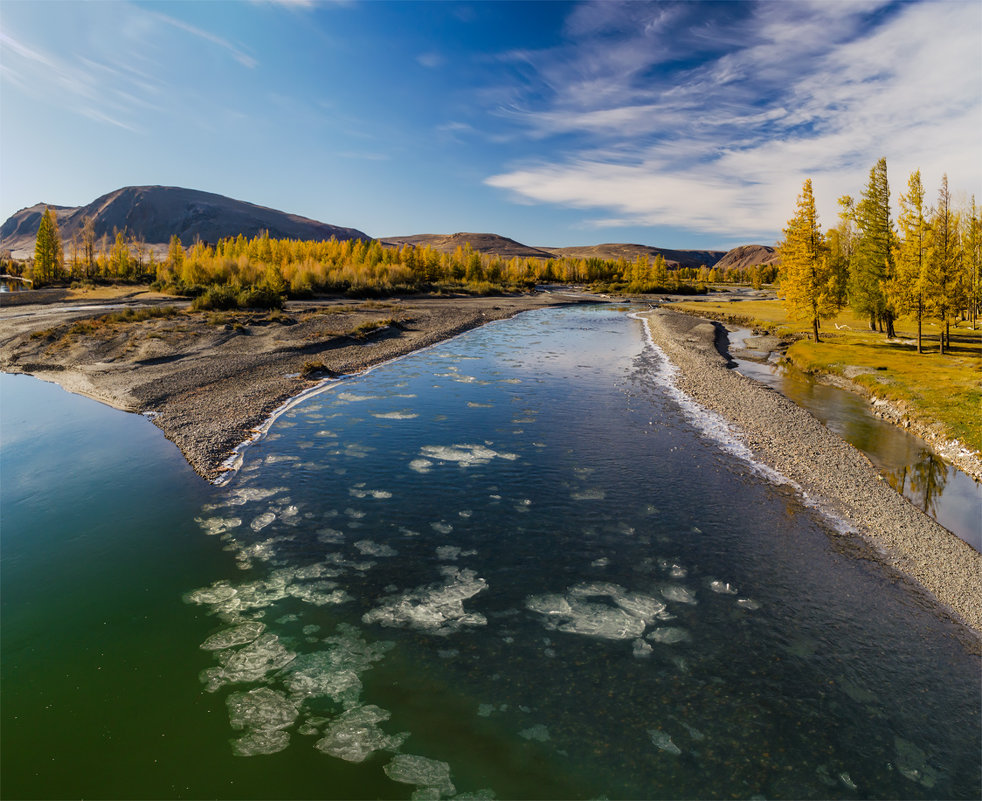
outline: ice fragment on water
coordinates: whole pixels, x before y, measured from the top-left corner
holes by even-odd
[[[373,413],[373,416],[380,419],[406,420],[418,417],[416,413],[393,411],[394,412],[378,413]]]
[[[204,519],[199,517],[195,519],[207,535],[215,535],[222,534],[233,528],[241,526],[242,520],[236,517],[226,518],[216,517]]]
[[[486,625],[487,621],[483,614],[465,612],[463,601],[476,595],[487,587],[487,582],[471,570],[450,568],[447,583],[424,586],[386,599],[381,605],[365,614],[362,619],[366,623],[378,623],[384,626],[414,628],[431,634],[446,635],[459,630],[464,626]]]
[[[329,724],[325,731],[325,736],[314,745],[319,750],[350,762],[361,762],[376,750],[396,750],[408,739],[409,733],[386,735],[376,724],[388,720],[391,714],[387,711],[373,705],[351,708],[343,713]]]
[[[605,491],[601,489],[589,489],[571,493],[571,499],[579,501],[590,500],[603,500],[605,497]]]
[[[436,554],[438,559],[444,561],[455,561],[460,554],[462,549],[456,546],[440,546],[436,548]]]
[[[519,732],[519,736],[527,740],[533,740],[539,742],[547,742],[550,738],[548,728],[542,724],[537,724]]]
[[[595,560],[591,563],[591,567],[607,567],[610,563],[610,559],[607,557],[603,557]]]
[[[479,704],[477,715],[481,717],[490,717],[494,710],[494,705],[490,704]]]
[[[451,780],[449,764],[420,756],[408,754],[397,754],[383,769],[387,776],[394,781],[399,783],[412,784],[425,788],[434,788],[444,795],[453,795],[456,789]]]
[[[633,655],[637,658],[646,658],[650,656],[653,650],[651,645],[650,645],[639,638],[634,641],[633,646]]]
[[[272,512],[265,512],[254,519],[250,525],[254,531],[258,531],[266,527],[276,519],[276,515]]]
[[[462,467],[488,464],[495,458],[514,460],[518,458],[517,454],[497,452],[485,446],[476,444],[456,444],[452,446],[423,446],[420,451],[421,456],[426,459],[457,463]]]
[[[298,707],[281,693],[267,687],[260,687],[249,691],[232,693],[226,701],[229,713],[230,724],[235,729],[281,729],[292,725],[298,715]]]
[[[453,528],[452,524],[447,523],[442,521],[430,523],[432,528],[439,533],[444,534],[448,534],[452,532]]]
[[[662,588],[661,593],[667,600],[681,603],[692,604],[696,604],[697,600],[694,593],[686,587],[679,585],[668,585]]]
[[[755,610],[760,609],[760,604],[752,599],[738,599],[736,602],[738,606],[752,611]]]
[[[275,730],[264,729],[262,730],[251,730],[232,742],[233,753],[238,756],[248,757],[252,756],[273,754],[286,749],[289,744],[289,734],[281,730]]]
[[[380,557],[390,557],[398,555],[396,551],[388,545],[376,543],[370,540],[363,540],[358,542],[354,543],[355,548],[359,550],[363,555],[368,555]]]
[[[210,692],[216,691],[225,684],[256,681],[262,680],[269,673],[283,667],[293,660],[296,655],[285,648],[274,634],[266,633],[242,649],[219,656],[225,663],[220,667],[209,668],[201,672],[201,679],[206,685],[205,689]]]
[[[682,722],[681,724],[686,730],[693,741],[700,742],[705,740],[705,735],[697,729],[686,723]]]
[[[416,472],[421,473],[428,473],[433,466],[433,462],[426,459],[419,458],[411,461],[409,467]]]
[[[712,580],[710,583],[710,589],[714,592],[721,594],[737,594],[737,589],[727,582],[724,582],[720,580]]]
[[[221,650],[246,644],[253,641],[261,635],[265,628],[265,624],[253,620],[219,632],[207,638],[199,647],[205,650]]]
[[[651,738],[652,743],[661,750],[674,755],[679,755],[682,753],[680,748],[675,744],[667,733],[657,729],[649,729],[648,732]]]
[[[687,641],[691,639],[690,635],[683,629],[675,627],[664,627],[654,629],[645,636],[650,641],[665,644],[672,644]]]

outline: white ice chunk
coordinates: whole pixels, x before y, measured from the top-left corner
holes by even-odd
[[[223,666],[206,669],[201,674],[201,679],[206,685],[205,689],[213,693],[226,684],[259,681],[265,678],[269,673],[285,666],[295,658],[296,654],[287,650],[281,643],[275,634],[265,633],[247,646],[237,651],[225,652],[218,657],[224,661]]]
[[[680,755],[683,751],[673,742],[671,737],[667,733],[657,729],[650,729],[648,732],[651,738],[652,743],[661,750],[674,755]]]
[[[223,650],[252,642],[260,636],[265,628],[265,624],[257,621],[251,621],[219,632],[207,638],[199,647],[205,650]]]
[[[373,416],[380,419],[384,419],[405,420],[417,418],[419,414],[401,411],[392,411],[394,412],[378,413],[374,413]]]
[[[758,602],[751,599],[738,599],[736,602],[738,606],[752,611],[755,610],[760,609],[760,605]]]
[[[452,462],[458,463],[461,467],[488,464],[495,458],[514,460],[518,458],[517,454],[497,452],[483,445],[475,444],[456,444],[452,446],[423,446],[420,451],[421,456],[427,459]]]
[[[385,544],[376,543],[370,540],[362,540],[354,543],[354,546],[361,554],[379,557],[390,557],[398,555],[397,551]]]
[[[605,491],[601,489],[593,488],[571,493],[571,499],[576,501],[595,500],[603,500],[605,497]]]
[[[449,534],[453,531],[453,525],[442,521],[440,521],[431,523],[431,527],[437,532],[444,535]]]
[[[412,784],[425,788],[436,788],[442,795],[450,796],[455,794],[456,789],[451,780],[450,765],[447,763],[415,755],[405,754],[397,754],[383,769],[387,776],[392,780],[399,783]]]
[[[386,735],[376,724],[388,720],[392,714],[376,706],[368,705],[349,709],[331,722],[325,731],[325,736],[314,745],[319,750],[350,762],[362,762],[371,754],[379,750],[396,750],[408,739],[409,733]]]
[[[276,519],[276,515],[272,511],[268,511],[256,517],[250,524],[251,528],[255,531],[259,531],[269,525]]]
[[[519,732],[519,736],[525,739],[540,742],[547,742],[550,738],[548,728],[542,724],[538,724]]]
[[[668,585],[662,588],[661,593],[667,600],[681,603],[692,604],[696,604],[697,600],[694,593],[689,589],[681,585]]]
[[[645,642],[641,638],[634,640],[633,647],[633,655],[637,658],[646,658],[650,656],[653,650],[652,646]]]
[[[459,556],[462,549],[456,546],[440,546],[436,548],[436,555],[439,560],[444,561],[455,561]]]
[[[223,534],[233,528],[241,526],[242,520],[236,517],[228,518],[215,517],[205,519],[199,517],[195,519],[199,524],[206,534],[211,535]]]
[[[463,602],[484,590],[488,583],[471,570],[459,570],[451,568],[447,583],[424,586],[386,599],[381,605],[365,614],[362,619],[366,623],[376,623],[390,627],[407,627],[442,636],[458,631],[465,626],[478,626],[487,624],[485,616],[479,613],[468,613],[464,608]]]
[[[283,694],[267,687],[260,687],[249,691],[232,693],[226,701],[231,725],[234,729],[278,730],[292,726],[299,713],[297,706]]]
[[[646,635],[647,640],[664,644],[673,644],[690,640],[691,638],[689,634],[686,630],[676,627],[661,627],[653,630]]]
[[[432,461],[425,459],[420,458],[410,461],[409,467],[416,472],[421,473],[428,473],[434,464]]]
[[[720,580],[712,580],[710,583],[710,589],[714,592],[720,594],[737,594],[737,589],[727,582],[724,582]]]

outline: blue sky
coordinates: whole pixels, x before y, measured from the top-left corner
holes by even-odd
[[[860,193],[875,159],[886,156],[894,197],[904,188],[909,171],[920,168],[931,199],[945,171],[958,198],[982,195],[982,4],[976,2],[739,2],[595,3],[171,2],[149,3],[4,0],[0,7],[0,219],[37,201],[78,206],[123,185],[162,184],[202,189],[365,231],[372,236],[490,230],[536,246],[631,242],[679,248],[719,248],[778,239],[805,177],[812,178],[824,224],[834,224],[838,195]]]

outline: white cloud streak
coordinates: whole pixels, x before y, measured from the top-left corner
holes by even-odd
[[[860,192],[869,168],[881,156],[887,156],[895,197],[910,171],[920,168],[927,183],[948,172],[954,186],[982,190],[982,58],[978,44],[982,28],[982,7],[974,3],[916,3],[872,15],[877,3],[815,3],[742,4],[740,18],[700,18],[706,7],[699,3],[662,7],[600,3],[577,8],[568,21],[569,47],[519,55],[533,70],[530,84],[539,100],[515,104],[500,112],[534,139],[560,138],[566,145],[553,159],[540,159],[487,178],[486,184],[508,191],[516,201],[598,210],[597,226],[672,226],[696,232],[774,240],[784,225],[805,177],[813,178],[819,203],[833,219],[836,196]],[[699,57],[676,67],[687,54]]]

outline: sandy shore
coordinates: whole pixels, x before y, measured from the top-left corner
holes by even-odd
[[[221,477],[225,460],[284,402],[332,375],[349,375],[448,338],[485,323],[531,309],[599,300],[584,293],[547,292],[499,297],[418,297],[380,301],[332,300],[288,303],[283,313],[187,313],[187,304],[154,297],[149,305],[140,297],[124,299],[124,307],[178,306],[178,313],[168,317],[98,326],[81,332],[76,324],[104,316],[109,309],[90,302],[67,303],[54,294],[46,305],[4,305],[0,309],[0,371],[26,373],[124,410],[146,414],[179,447],[195,471],[211,481]],[[305,365],[322,368],[303,375]]]
[[[786,397],[729,369],[716,344],[724,335],[722,327],[707,320],[660,309],[645,314],[654,341],[680,370],[676,381],[680,389],[705,407],[722,415],[733,424],[759,461],[774,468],[847,523],[872,545],[877,558],[912,578],[932,594],[941,605],[978,634],[982,633],[982,555],[908,502],[881,479],[870,460]]]

